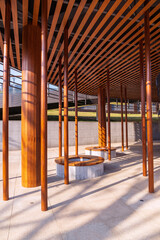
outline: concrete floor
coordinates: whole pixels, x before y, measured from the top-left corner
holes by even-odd
[[[156,143],[154,145],[155,192],[154,194],[148,194],[148,177],[142,177],[142,166],[141,143],[140,142],[130,146],[129,150],[123,153],[118,149],[117,157],[110,162],[105,161],[105,172],[103,176],[90,180],[76,181],[72,182],[67,186],[63,184],[63,180],[56,176],[54,159],[58,154],[58,148],[48,149],[48,184],[49,210],[46,212],[41,212],[40,199],[40,187],[32,189],[26,189],[21,186],[21,180],[20,151],[10,152],[10,200],[6,202],[2,201],[2,175],[0,175],[0,240],[22,240],[26,239],[47,240],[91,240],[120,239],[127,240],[132,239],[136,240],[153,239],[160,239],[160,144]],[[84,146],[80,146],[79,152],[84,154]],[[2,170],[2,155],[0,152],[0,167]],[[70,147],[70,153],[74,154],[74,147]]]

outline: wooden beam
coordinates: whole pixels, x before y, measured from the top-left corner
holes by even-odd
[[[110,85],[111,85],[113,90],[112,91],[112,97],[116,97],[118,96],[120,97],[120,92],[116,91],[117,89],[117,85],[119,82],[119,81],[118,77],[122,79],[121,80],[128,84],[128,85],[132,90],[132,92],[134,95],[135,96],[135,93],[138,97],[137,93],[139,94],[140,91],[137,91],[137,89],[133,87],[135,87],[135,85],[140,87],[139,83],[139,79],[140,77],[138,73],[139,73],[139,69],[136,70],[138,71],[129,72],[129,75],[126,71],[123,75],[124,75],[123,78],[121,74],[118,75],[120,76],[116,77],[111,76],[111,78]],[[92,95],[96,95],[97,93],[97,87],[101,86],[101,85],[105,86],[106,85],[106,81],[107,73],[103,73],[105,74],[96,80],[99,82],[95,82],[95,83],[91,85],[89,81],[88,84],[88,86],[85,90],[85,86],[84,84],[83,93]],[[155,79],[155,77],[158,73],[159,69],[155,66],[152,63],[152,70],[154,74],[153,78]],[[133,98],[133,94],[131,97],[131,99],[136,99],[138,98],[136,97]],[[119,94],[119,95],[113,95],[113,92],[114,90],[114,93]],[[127,77],[127,82],[125,82],[126,80]],[[137,60],[138,62],[138,59]],[[133,90],[134,89],[134,92]]]
[[[108,111],[108,160],[111,160],[111,137],[110,122],[110,83],[109,72],[109,68],[107,71],[107,97]]]
[[[150,30],[149,15],[149,11],[148,9],[145,13],[144,19],[145,27],[145,52],[146,70],[146,93],[147,111],[147,133],[148,151],[148,166],[149,184],[149,192],[152,193],[154,192],[154,183],[153,164],[153,144],[152,125],[152,99],[151,95],[152,91],[151,70],[150,53]]]
[[[8,160],[9,162],[8,155],[8,143],[9,145],[8,136],[8,130],[9,110],[9,63],[9,47],[10,33],[10,29],[11,9],[11,5],[10,0],[7,0],[6,2],[5,15],[5,26],[4,45],[4,50],[3,69],[3,136],[2,140],[3,142],[3,173],[3,200],[7,201],[9,198],[9,173]]]
[[[33,15],[33,17],[32,24],[36,26],[38,22],[38,18],[40,5],[40,0],[34,0]]]
[[[53,37],[56,26],[59,16],[62,6],[63,2],[63,0],[58,0],[60,1],[57,1],[56,7],[52,22],[49,33],[47,41],[48,51]]]
[[[47,17],[49,17],[50,10],[52,2],[52,0],[48,0],[47,11]]]
[[[69,71],[73,64],[75,64],[79,57],[80,57],[79,61],[77,63],[77,67],[79,64],[80,69],[86,65],[84,63],[82,64],[80,63],[84,62],[84,60],[85,58],[85,61],[92,58],[91,56],[92,54],[89,56],[89,54],[95,47],[100,49],[99,45],[100,45],[103,43],[99,44],[99,43],[104,37],[105,35],[125,10],[126,9],[128,8],[132,1],[130,0],[126,2],[122,9],[120,9],[120,10],[112,20],[108,26],[107,24],[107,26],[97,38],[89,47],[87,51],[85,51],[85,50],[90,43],[98,33],[101,27],[102,28],[103,28],[105,23],[107,22],[109,18],[114,12],[120,3],[120,1],[119,0],[115,2],[110,9],[101,22],[93,32],[91,36],[84,45],[79,53],[74,59],[71,63],[70,66]],[[72,69],[69,74],[69,78],[73,72],[73,69]],[[107,42],[108,36],[107,37],[103,42]],[[85,53],[82,57],[81,55],[84,51]],[[103,7],[102,5],[101,7]],[[98,48],[97,46],[98,44]],[[81,71],[83,71],[82,69]],[[71,81],[70,82],[71,84]]]
[[[64,182],[65,184],[69,184],[69,173],[68,156],[68,23],[65,27],[64,32]]]
[[[69,38],[75,26],[80,15],[83,10],[84,7],[86,3],[86,0],[81,0],[76,12],[69,28],[68,32],[68,36]],[[50,72],[48,76],[48,81],[57,63],[57,60],[60,54],[62,53],[63,49],[63,44],[65,43],[62,43],[59,51],[58,52],[58,53],[53,64]],[[51,80],[51,83],[55,77],[55,76],[57,72],[55,71]],[[62,57],[62,61],[64,60]]]
[[[143,176],[147,176],[147,170],[146,153],[146,130],[145,113],[145,91],[146,87],[145,82],[144,70],[143,55],[143,41],[142,39],[139,43],[140,60],[140,74],[141,90],[141,110],[142,132],[142,146],[143,162]]]
[[[87,37],[87,35],[91,30],[92,25],[94,25],[98,18],[102,10],[108,2],[106,1],[102,4],[99,10],[86,30],[83,35],[79,42],[76,44],[76,48],[80,46],[82,44],[84,44],[84,45],[78,54],[72,61],[74,50],[69,59],[71,62],[69,69],[70,71],[69,76],[70,78],[73,73],[73,69],[71,70],[71,69],[78,59],[79,58],[80,58],[76,65],[78,66],[79,65],[81,69],[83,67],[81,67],[82,65],[86,66],[83,64],[81,64],[86,57],[88,58],[89,54],[89,52],[93,50],[98,44],[99,40],[100,42],[101,40],[111,27],[116,21],[123,12],[127,9],[131,2],[131,0],[127,2],[116,16],[112,22],[108,25],[107,26],[100,35],[94,42],[94,43],[90,45],[91,41],[93,40],[100,30],[108,20],[109,18],[114,12],[120,3],[122,1],[118,0],[112,5],[112,6],[109,11],[102,20],[101,22],[93,32],[90,37],[91,38],[88,38],[85,44],[84,43],[84,37]],[[85,50],[89,45],[90,47],[86,52]],[[85,53],[82,57],[81,55],[84,51]],[[70,85],[72,81],[70,81],[69,87]]]
[[[121,10],[116,15],[112,20],[105,30],[103,31],[97,39],[90,47],[84,55],[80,60],[77,65],[80,68],[77,70],[81,71],[81,75],[84,72],[86,72],[86,67],[88,68],[87,73],[90,68],[93,69],[91,68],[95,69],[97,59],[103,55],[103,60],[104,58],[104,54],[103,54],[106,50],[108,54],[108,49],[111,45],[113,48],[116,43],[117,45],[116,41],[125,31],[127,27],[129,28],[133,23],[133,21],[135,21],[140,17],[141,11],[134,19],[134,20],[128,23],[128,26],[125,26],[125,28],[121,30],[118,34],[115,34],[117,30],[121,29],[120,28],[131,15],[137,10],[139,6],[143,4],[143,2],[138,2],[128,14],[124,17],[122,21],[120,21],[112,31],[107,36],[104,41],[103,41],[99,44],[98,43],[104,37],[107,32],[111,27],[111,26],[115,24],[115,23],[121,15],[128,7],[131,3],[131,1],[127,1]],[[114,37],[104,48],[104,46],[107,42],[113,35]],[[95,49],[90,56],[86,58],[86,56],[94,49],[95,47]],[[69,74],[69,78],[71,76],[72,70]],[[80,63],[82,62],[84,63],[80,65]],[[94,58],[92,57],[95,55],[96,55]],[[94,68],[93,65],[93,61],[94,63]],[[115,5],[117,2],[116,0]],[[81,80],[81,79],[82,78],[78,79]],[[97,46],[98,44],[98,47],[95,46]],[[84,61],[83,60],[85,59],[85,61]]]
[[[139,50],[137,46],[136,47],[132,48],[134,47],[130,48],[133,50],[133,54],[129,54],[131,53],[125,50],[129,47],[126,48],[116,56],[120,59],[115,60],[114,58],[113,64],[110,64],[110,70],[112,75],[113,75],[114,72],[117,72],[117,76],[120,78],[121,78],[119,70],[121,68],[123,69],[125,64],[128,68],[128,64],[132,63],[133,59],[134,59],[133,57],[136,53],[137,55],[137,59],[138,57]],[[106,73],[105,63],[103,63],[104,67],[101,66],[99,71],[95,71],[95,77],[93,74],[91,77],[87,77],[87,82],[93,86],[93,82],[94,82],[96,78],[97,81],[97,74],[101,71],[105,73]],[[155,31],[151,34],[152,37],[156,36],[159,32],[159,29]],[[83,83],[82,81],[81,86],[79,89],[80,92],[81,90],[82,89],[80,88],[85,87],[84,81]],[[155,25],[150,29],[155,29],[156,26]],[[136,41],[132,43],[135,44],[137,43],[137,39]],[[142,40],[141,36],[138,40],[138,42],[141,38]],[[122,70],[122,73],[124,73],[124,70]],[[136,61],[137,65],[138,67],[138,63]],[[85,78],[82,80],[85,81]],[[130,63],[127,62],[130,61]],[[154,41],[153,39],[152,42]],[[123,58],[122,56],[123,54]],[[112,80],[112,76],[111,77]]]
[[[111,76],[111,85],[115,85],[114,86],[118,83],[119,79],[120,78],[124,78],[124,83],[125,81],[128,85],[129,83],[134,84],[132,83],[138,84],[139,82],[136,78],[136,74],[139,73],[139,68],[137,64],[138,58],[138,56],[136,56],[136,60],[137,59],[134,63],[135,64],[126,62],[126,64],[123,71],[116,72],[116,74],[112,73]],[[105,82],[106,71],[102,69],[102,74],[99,74],[99,77],[92,83],[88,78],[87,84],[88,82],[87,87],[90,91],[96,87],[100,84],[101,85],[105,85],[106,80]],[[79,91],[83,92],[86,86],[86,83],[83,83],[83,86]],[[133,77],[130,78],[126,82],[126,78],[125,75],[127,75],[129,77],[129,75]],[[152,65],[154,62],[154,58],[152,58]],[[131,79],[132,78],[132,82]],[[158,61],[157,62],[158,64]]]
[[[127,88],[125,85],[125,119],[126,133],[126,150],[128,150],[128,127],[127,114]]]
[[[61,65],[61,56],[59,59],[59,157],[62,157],[62,83],[61,74],[61,70],[62,66]]]
[[[5,8],[6,10],[5,4],[5,0],[1,0],[0,2],[0,6],[2,18],[4,27],[5,29]],[[10,39],[10,44],[9,49],[10,47],[9,55],[10,53],[10,59],[12,67],[15,67],[14,59],[13,57],[13,53],[11,41],[11,37]],[[2,35],[0,32],[0,44],[2,52],[3,55],[3,50],[4,46],[3,48],[3,42]]]
[[[46,211],[48,207],[47,198],[47,148],[47,36],[48,32],[47,27],[47,2],[46,0],[42,0],[41,3],[41,53],[41,209],[42,211]]]
[[[77,69],[75,69],[75,153],[78,157],[78,105],[77,90]]]
[[[138,12],[140,13],[123,29],[119,33],[115,35],[114,39],[111,41],[104,47],[102,46],[106,43],[104,42],[115,34],[115,30],[120,28],[125,22],[128,18],[132,12],[126,15],[124,19],[115,27],[113,32],[112,32],[108,35],[106,40],[101,43],[98,47],[99,48],[95,48],[94,52],[88,57],[84,59],[87,59],[81,65],[78,70],[79,72],[80,70],[81,74],[79,77],[79,82],[81,82],[82,78],[84,81],[83,71],[85,75],[90,76],[93,71],[95,72],[103,63],[104,65],[104,60],[107,58],[107,62],[109,57],[111,60],[116,53],[117,52],[119,52],[120,48],[124,48],[124,44],[120,45],[118,49],[117,46],[121,43],[125,42],[126,45],[129,41],[130,43],[132,39],[131,39],[127,37],[131,35],[133,39],[134,39],[135,38],[135,34],[132,36],[131,33],[133,33],[143,24],[144,20],[141,20],[141,22],[137,24],[126,34],[116,43],[114,42],[123,34],[127,27],[129,28],[144,12],[145,8],[146,9],[154,3],[150,2],[150,3],[146,5],[142,12]],[[95,45],[96,40],[92,45],[87,52],[89,55],[89,50],[91,51],[95,46]],[[139,4],[143,4],[140,2],[138,2],[132,10],[137,9],[135,8],[139,6]],[[136,34],[138,36],[142,31],[143,33],[143,29],[139,29]],[[85,53],[78,63],[79,65],[81,61],[82,61],[84,57],[86,57],[86,53]],[[95,56],[97,53],[97,56],[93,58],[93,53],[94,53]],[[69,77],[70,77],[73,70],[69,73]],[[114,52],[113,53],[113,49],[116,49],[116,52]],[[72,82],[72,78],[71,77],[70,82],[71,83]],[[102,61],[101,65],[98,64]],[[154,14],[154,12],[156,11],[152,10]],[[106,51],[105,55],[103,53]],[[125,39],[127,39],[127,43],[126,41]],[[90,62],[88,61],[92,59]],[[134,43],[131,44],[134,45]],[[100,56],[104,55],[103,56],[103,57]],[[85,69],[88,68],[88,70]],[[113,20],[114,21],[115,17]],[[112,46],[111,48],[109,47]],[[100,52],[98,51],[101,50]]]
[[[4,47],[3,40],[1,32],[0,33],[0,45],[3,56],[4,54]]]
[[[17,1],[15,0],[11,0],[12,15],[13,21],[14,36],[15,42],[16,53],[17,61],[17,66],[19,70],[21,69],[20,60],[20,56],[19,41],[19,36],[18,21],[17,5]]]
[[[28,23],[28,0],[24,0],[22,1],[23,3],[22,2],[23,9],[23,26],[27,25]]]
[[[106,34],[115,23],[121,15],[130,5],[132,1],[130,0],[126,2],[124,6],[120,10],[112,20],[109,25],[106,26],[106,27],[97,38],[90,46],[90,48],[86,51],[85,50],[87,46],[97,34],[99,31],[104,25],[108,20],[109,18],[114,12],[120,3],[120,0],[116,1],[115,2],[112,6],[109,11],[105,16],[101,22],[101,24],[95,30],[92,34],[91,36],[83,47],[81,52],[84,51],[85,51],[85,53],[80,59],[77,64],[78,67],[79,65],[79,71],[83,72],[82,68],[85,66],[84,61],[84,60],[88,62],[89,62],[92,58],[93,54],[92,53],[89,57],[89,53],[93,51],[94,48],[97,48],[94,50],[95,54],[101,49],[101,46],[107,42],[110,36],[115,33],[113,33],[111,32],[108,36],[107,34],[107,38],[99,44],[100,40],[104,38]],[[75,61],[74,59],[70,66],[71,68],[72,66],[72,65],[77,59],[78,61],[78,57],[80,57],[80,54],[76,56]],[[72,70],[69,75],[69,77],[71,76],[72,72]],[[80,63],[84,62],[83,63],[83,64]],[[87,60],[86,58],[87,55]],[[97,49],[98,47],[98,51]],[[91,63],[87,63],[89,64]],[[126,17],[125,18],[126,20]],[[89,58],[89,61],[88,60]]]
[[[122,147],[122,153],[124,150],[124,138],[123,125],[123,94],[122,83],[121,85],[121,90],[120,88],[121,94],[121,133]]]
[[[0,3],[0,8],[3,22],[4,30],[5,28],[5,0],[1,0]],[[2,34],[0,31],[0,46],[3,56],[4,54],[4,48]]]
[[[112,55],[111,62],[115,65],[113,65],[116,70],[118,70],[117,66],[114,64],[116,58],[114,57],[115,52],[113,52],[114,47],[115,45],[115,51],[117,52],[119,51],[118,57],[120,60],[119,56],[123,56],[119,50],[119,46],[120,46],[120,50],[124,48],[124,41],[126,45],[126,38],[128,42],[129,45],[131,45],[126,47],[130,47],[128,52],[129,55],[130,53],[130,52],[134,46],[134,44],[137,44],[137,40],[131,47],[132,43],[131,44],[129,39],[131,38],[129,37],[133,37],[132,42],[134,39],[134,37],[132,33],[136,32],[136,36],[138,37],[139,32],[138,28],[142,26],[144,21],[143,18],[140,22],[136,23],[136,25],[132,28],[129,28],[134,31],[130,31],[123,35],[125,36],[121,39],[122,32],[118,35],[119,40],[117,42],[113,41],[110,42],[106,45],[109,50],[107,48],[107,58],[110,58],[110,48],[111,50],[111,57]],[[81,86],[79,90],[80,92],[84,92],[85,90],[85,85],[84,81],[86,81],[87,85],[92,81],[92,86],[97,84],[97,71],[98,67],[101,71],[103,65],[104,67],[107,63],[102,60],[101,62],[101,55],[100,53],[98,62],[100,62],[101,66],[95,61],[95,57],[93,58],[92,56],[92,58],[95,62],[96,65],[93,67],[93,71],[90,75],[90,67],[88,68],[89,72],[89,73],[86,78],[86,72],[84,76],[81,76],[81,72],[79,72],[79,81],[81,77],[82,79]],[[138,20],[140,16],[144,13],[145,9],[149,8],[153,3],[154,2],[149,2],[149,4],[145,6],[142,13],[140,10],[140,13],[134,17],[132,21],[131,20],[129,26],[125,27],[124,31],[126,31],[127,27],[131,26],[135,23],[134,22]],[[158,10],[158,6],[156,5],[152,10],[150,14],[151,19],[149,23],[156,27],[154,23],[158,16],[159,15],[157,15],[152,18],[152,15]],[[74,82],[73,77],[74,79],[74,73],[72,78],[69,78],[69,85],[68,85],[70,89],[74,89]],[[139,30],[142,35],[143,33],[143,28]],[[69,77],[71,72],[73,73],[74,69],[73,67],[69,74]],[[83,56],[88,60],[88,55],[87,58],[84,53],[83,52]],[[85,68],[84,71],[86,71],[86,67],[87,69],[86,64],[84,64]],[[119,41],[120,43],[122,39],[123,44],[119,44]],[[121,60],[119,61],[120,65],[119,66],[121,65]],[[56,70],[53,75],[54,76],[55,76]],[[81,61],[83,57],[81,57],[80,61]],[[79,60],[77,64],[80,64]],[[90,40],[87,40],[87,44],[88,42]],[[112,73],[112,70],[110,66],[111,71]],[[139,2],[139,4],[143,4],[141,3]],[[78,57],[78,53],[76,57]],[[143,38],[143,35],[142,36],[141,38]],[[69,69],[71,66],[70,64]],[[120,58],[123,59],[123,57]],[[53,81],[56,82],[56,81],[57,80]],[[89,90],[91,90],[90,87]],[[95,67],[98,66],[97,68]]]
[[[121,66],[123,62],[127,62],[126,54],[128,56],[129,56],[130,59],[131,57],[130,51],[135,52],[133,51],[137,49],[137,54],[138,52],[137,44],[136,47],[132,47],[139,42],[139,40],[143,38],[143,35],[141,36],[133,42],[132,41],[133,46],[128,45],[125,49],[123,45],[122,45],[113,53],[109,56],[108,57],[107,62],[109,58],[110,59],[109,63],[110,71],[111,69],[113,73],[113,69],[114,67],[116,72],[118,69],[117,67]],[[103,67],[105,72],[106,59],[104,62],[104,54],[103,57],[99,59],[96,63],[96,66],[98,67],[94,67],[91,72],[91,68],[88,69],[85,73],[86,76],[81,75],[79,78],[81,83],[87,79],[87,82],[90,77],[92,82],[97,78],[97,74],[99,74]],[[127,40],[127,41],[131,40],[130,41],[135,38],[135,34],[131,39]],[[107,58],[107,56],[111,50],[109,50],[105,55]],[[142,29],[138,32],[138,36],[140,32],[143,33],[143,29]],[[150,29],[155,29],[156,26],[155,25]],[[115,54],[118,52],[119,52],[118,55],[117,54],[115,58]],[[120,52],[121,49],[123,49],[124,50]],[[95,74],[96,74],[94,78],[93,75]],[[83,84],[80,85],[83,86]]]
[[[116,60],[116,64],[112,64],[111,63],[112,74],[116,75],[117,73],[117,77],[119,75],[119,71],[124,72],[124,68],[127,69],[129,68],[127,67],[133,65],[134,62],[136,62],[138,67],[139,67],[137,60],[139,59],[139,49],[137,46],[133,48],[133,53],[129,52],[129,56],[127,53],[124,52],[120,53],[124,55],[124,58],[122,58],[119,56],[117,56],[121,58],[120,59],[119,61]],[[153,37],[159,32],[157,31],[155,31],[155,35],[154,33],[150,35]],[[118,68],[116,70],[116,65],[117,63]],[[150,42],[152,43],[155,41],[153,40]],[[138,39],[140,40],[143,38]]]
[[[137,63],[138,59],[138,58],[137,54],[136,57],[131,56],[131,60],[130,63],[126,62],[124,63],[126,64],[121,63],[121,67],[117,69],[116,74],[113,73],[115,72],[112,68],[111,77],[111,84],[115,84],[114,85],[119,82],[118,78],[122,78],[124,76],[126,81],[126,79],[125,75],[129,73],[129,70],[133,71],[133,74],[131,75],[135,75],[136,72],[140,72],[139,71],[139,67]],[[99,84],[102,84],[104,82],[104,86],[105,84],[105,78],[106,72],[104,67],[104,71],[102,68],[102,74],[99,74],[99,77],[95,79],[97,80]],[[87,89],[89,86],[89,90],[91,90],[94,86],[94,84],[97,88],[97,82],[94,81],[93,84],[88,78],[88,82]],[[133,78],[131,82],[130,80],[132,79],[130,77],[128,81],[127,79],[127,83],[132,82],[133,84],[133,80],[137,85],[139,81],[137,81],[137,84],[135,81],[136,78]],[[84,82],[83,85],[83,89],[84,89],[86,85]],[[134,64],[132,63],[132,59],[136,60],[135,61]],[[154,59],[155,58],[152,58],[152,64]],[[101,80],[103,77],[104,79],[103,82]],[[137,66],[136,68],[135,70],[135,66]],[[82,90],[81,88],[79,91]],[[122,71],[119,70],[122,69]],[[126,68],[126,72],[125,70]],[[137,71],[136,70],[137,68]]]
[[[119,53],[116,57],[116,58],[114,57],[110,61],[110,65],[112,68],[116,66],[117,66],[117,62],[119,67],[119,64],[121,67],[120,61],[121,63],[123,58],[123,62],[127,60],[126,56],[129,56],[127,57],[131,58],[131,52],[132,54],[136,51],[138,55],[139,51],[138,47],[137,43],[138,44],[140,40],[144,38],[144,35],[139,36],[141,37],[135,38],[137,39],[133,42],[133,45],[127,46],[123,51],[119,52]],[[151,31],[152,33],[151,34],[152,37],[156,36],[160,31],[158,28],[156,31],[154,31],[159,25],[159,23],[152,25],[150,32]],[[119,59],[115,59],[117,58],[118,58]],[[142,30],[141,32],[143,32]],[[154,32],[152,32],[153,30]]]
[[[85,15],[85,16],[78,27],[77,31],[76,32],[69,45],[69,51],[71,50],[74,44],[77,40],[78,37],[85,25],[87,21],[92,13],[98,2],[98,0],[93,0],[95,1],[92,1]],[[81,43],[83,43],[85,38],[88,33],[86,32],[90,32],[90,31],[96,22],[103,11],[104,9],[105,11],[106,6],[107,6],[109,2],[108,0],[103,2],[99,10],[96,15],[92,21],[93,22],[94,20],[94,23],[89,24],[88,31],[85,31],[85,32],[76,46],[73,51],[69,58],[69,62],[73,57],[74,55],[75,57],[75,54],[80,46],[81,46]]]
[[[48,63],[47,65],[49,69],[52,60],[56,51],[58,45],[62,35],[63,34],[64,26],[66,26],[67,22],[71,12],[72,8],[74,4],[75,0],[69,0],[69,2],[67,6],[67,8],[64,15],[63,19],[61,23],[61,25],[59,29],[58,33],[53,46],[51,53],[49,57]],[[50,71],[52,74],[52,67]]]

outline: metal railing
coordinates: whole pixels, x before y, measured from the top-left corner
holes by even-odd
[[[22,81],[22,75],[21,71],[19,71],[10,67],[10,72],[9,91],[9,107],[16,107],[21,106],[21,99]],[[59,98],[59,88],[56,86],[48,83],[47,92],[47,102],[50,103],[57,103]],[[0,108],[2,108],[3,94],[3,65],[4,64],[0,63]],[[98,98],[96,96],[92,96],[79,93],[78,94],[78,100],[84,100],[86,103],[86,99],[90,99],[90,100]],[[74,92],[69,90],[68,93],[68,101],[70,102],[74,102]],[[62,90],[62,100],[63,98],[63,88]]]

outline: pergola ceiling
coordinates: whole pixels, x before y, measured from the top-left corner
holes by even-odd
[[[111,0],[101,1],[95,0],[91,1],[83,0],[79,1],[73,0],[66,1],[60,0],[55,1],[48,0],[48,81],[58,86],[58,61],[60,56],[62,56],[62,80],[63,78],[63,64],[64,60],[63,53],[64,46],[63,35],[64,27],[68,22],[68,29],[69,45],[68,49],[69,63],[68,86],[70,90],[74,90],[74,74],[75,68],[77,68],[78,78],[78,92],[87,94],[96,95],[98,87],[102,86],[106,87],[107,71],[109,67],[110,75],[110,93],[111,97],[120,97],[120,83],[127,87],[127,94],[129,99],[140,99],[140,81],[139,58],[139,41],[144,38],[144,14],[146,10],[150,9],[150,39],[151,49],[150,49],[152,73],[152,93],[153,101],[157,101],[157,90],[155,82],[156,77],[160,71],[160,4],[159,0],[150,0],[145,5],[145,0]],[[10,63],[14,67],[21,69],[22,61],[22,30],[23,26],[30,22],[35,25],[40,24],[41,18],[40,0],[25,0],[21,1],[11,0],[11,9],[12,13],[11,24]],[[3,61],[3,48],[4,30],[5,8],[5,0],[0,0],[0,60]]]

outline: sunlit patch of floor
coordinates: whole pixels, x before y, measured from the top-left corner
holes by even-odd
[[[155,194],[148,194],[148,177],[142,177],[142,164],[141,141],[130,146],[129,150],[122,153],[119,144],[112,145],[117,147],[117,157],[111,160],[111,162],[105,161],[105,171],[103,176],[88,180],[78,181],[73,181],[68,185],[63,185],[63,179],[56,176],[56,167],[53,159],[58,156],[58,148],[48,149],[48,202],[49,208],[47,212],[41,212],[41,196],[40,187],[29,189],[21,187],[21,151],[10,152],[10,179],[9,183],[10,189],[10,200],[6,202],[2,202],[2,175],[0,175],[0,239],[5,240],[20,240],[24,239],[47,240],[55,239],[72,240],[81,240],[130,239],[142,240],[149,239],[160,239],[160,166],[160,143],[154,142],[154,159],[155,181]],[[84,155],[84,150],[86,146],[79,146],[79,153]],[[75,148],[70,146],[70,154],[74,154]],[[2,169],[2,154],[0,154],[0,164]]]

